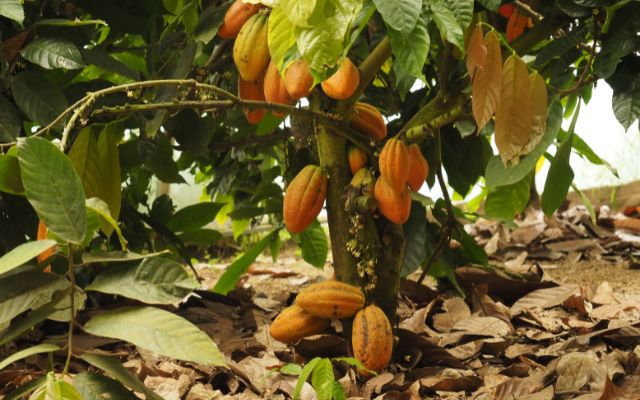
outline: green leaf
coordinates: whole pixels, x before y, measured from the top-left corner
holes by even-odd
[[[0,191],[12,194],[20,195],[24,194],[24,188],[22,183],[20,167],[18,158],[10,155],[0,155]]]
[[[462,227],[456,232],[455,236],[462,246],[461,251],[462,255],[469,261],[473,263],[486,266],[488,263],[488,257],[486,253],[482,247],[476,243],[473,237],[466,232]]]
[[[323,268],[327,258],[329,247],[326,235],[321,225],[317,220],[317,219],[299,235],[300,241],[300,245],[302,252],[302,256],[305,261],[317,268]]]
[[[614,113],[619,122],[624,126],[625,130],[628,130],[631,125],[640,118],[640,80],[635,88],[632,86],[629,90],[620,92],[618,91],[614,91],[612,104]]]
[[[550,105],[547,123],[547,129],[544,135],[536,147],[528,154],[523,157],[517,165],[505,168],[503,164],[498,156],[494,156],[490,159],[485,172],[486,183],[488,187],[492,188],[500,186],[511,185],[520,181],[534,169],[539,159],[553,142],[558,134],[562,121],[562,107],[558,102],[554,102]]]
[[[62,240],[77,244],[81,243],[85,235],[87,222],[86,217],[85,197],[81,182],[70,161],[57,147],[47,140],[37,137],[32,137],[25,139],[20,139],[18,146],[18,154],[26,196],[42,220],[44,220],[49,230]]]
[[[422,0],[399,0],[395,1],[381,0],[373,0],[378,11],[381,15],[386,24],[394,30],[407,33],[411,32],[416,24],[421,13],[422,7]]]
[[[634,1],[618,9],[609,26],[610,28],[606,35],[603,36],[601,50],[597,54],[593,65],[594,71],[600,78],[607,78],[612,75],[615,71],[621,58],[637,50],[637,34],[640,29],[640,3]]]
[[[24,317],[14,320],[9,328],[3,331],[2,336],[0,336],[0,345],[3,345],[13,340],[28,330],[32,329],[37,324],[43,321],[53,314],[60,311],[59,304],[68,299],[68,295],[65,290],[59,290],[54,292],[51,301],[37,308]],[[0,329],[2,329],[2,325],[0,322]]]
[[[269,16],[268,25],[268,45],[271,57],[278,67],[279,70],[282,70],[284,57],[287,51],[296,44],[296,40],[293,30],[294,26],[287,17],[280,6],[276,6],[272,10]]]
[[[492,11],[496,11],[498,9],[501,4],[501,0],[479,0],[480,5],[481,4],[486,8]]]
[[[346,400],[347,398],[346,394],[342,385],[338,381],[334,381],[331,386],[331,397],[329,397],[329,399],[338,400]]]
[[[457,21],[464,32],[468,28],[471,23],[473,17],[474,5],[474,0],[448,0],[447,4],[449,5]]]
[[[160,181],[168,183],[185,183],[184,179],[179,173],[179,168],[176,162],[173,158],[173,150],[170,139],[165,135],[158,135],[157,138],[155,151],[153,152],[149,161],[149,166]]]
[[[13,354],[1,361],[0,362],[0,371],[16,361],[26,358],[32,355],[56,351],[60,349],[60,347],[54,344],[44,343],[37,345],[24,349]]]
[[[54,372],[48,372],[47,377],[46,384],[31,395],[30,400],[83,400],[79,393],[78,393],[74,387],[62,380],[55,378]]]
[[[77,375],[73,378],[73,384],[80,394],[83,400],[103,400],[107,399],[130,400],[138,400],[134,393],[126,389],[122,384],[117,381],[99,374],[88,372],[84,372]]]
[[[110,214],[114,221],[118,220],[120,214],[121,204],[121,176],[119,156],[116,139],[117,131],[119,125],[109,124],[102,131],[98,139],[97,147],[99,156],[100,184],[98,187],[98,197],[104,201],[108,206]],[[101,230],[109,237],[113,230],[113,225],[105,221],[101,221]]]
[[[279,4],[280,8],[286,15],[289,21],[295,25],[302,26],[307,25],[307,22],[316,7],[316,0],[280,0]],[[323,6],[325,0],[320,0],[320,6]]]
[[[427,21],[424,19],[419,19],[412,30],[406,33],[389,28],[387,33],[390,41],[394,56],[394,68],[397,74],[405,73],[415,78],[419,78],[423,77],[422,70],[427,58],[430,45],[430,38],[427,29]]]
[[[182,208],[175,213],[168,222],[167,227],[176,232],[180,232],[193,231],[198,229],[213,221],[218,213],[225,204],[224,203],[208,202],[203,202]]]
[[[305,365],[299,375],[296,385],[292,394],[293,400],[298,400],[303,386],[306,381],[311,374],[318,363],[322,361],[322,358],[318,357],[315,357],[306,364]]]
[[[100,178],[100,164],[97,141],[92,132],[92,127],[85,127],[80,132],[74,141],[68,156],[75,170],[82,182],[86,198],[98,197],[99,187],[102,182]]]
[[[300,375],[301,371],[302,371],[302,367],[297,364],[289,363],[288,363],[279,369],[279,372],[282,374],[296,376]]]
[[[46,383],[46,376],[42,376],[32,380],[27,383],[16,388],[6,393],[4,400],[18,400],[22,399],[27,395],[42,386]]]
[[[411,205],[411,209],[408,221],[402,227],[406,239],[404,255],[401,271],[401,276],[405,276],[418,269],[424,259],[427,255],[427,229],[426,210],[424,206],[416,201],[412,201]]]
[[[335,378],[331,361],[326,358],[322,358],[315,367],[312,374],[312,385],[316,391],[318,400],[332,400],[333,394],[333,385]]]
[[[29,119],[42,125],[46,125],[64,111],[67,106],[67,101],[60,89],[53,84],[41,74],[31,71],[26,71],[20,73],[13,77],[11,84],[11,88],[14,99],[19,108],[26,114]]]
[[[85,253],[82,256],[82,260],[84,264],[95,263],[102,263],[125,262],[135,261],[167,254],[169,254],[170,250],[165,250],[160,252],[145,254],[139,254],[134,252],[124,251],[115,251],[97,254]]]
[[[600,157],[581,137],[574,133],[573,138],[572,146],[575,151],[582,157],[586,159],[590,162],[595,165],[602,165],[606,167],[614,176],[619,177],[618,170],[608,162]],[[568,137],[568,133],[563,130],[560,130],[558,136],[558,140],[563,141]]]
[[[463,32],[462,28],[456,20],[456,17],[453,12],[448,1],[442,0],[432,0],[428,2],[431,12],[430,14],[435,22],[443,38],[456,46],[463,52],[465,51]]]
[[[503,220],[511,220],[526,207],[530,194],[531,172],[518,182],[509,185],[505,185],[490,189],[485,202],[485,213],[487,217]]]
[[[215,38],[219,28],[222,25],[225,13],[227,8],[216,3],[212,3],[201,12],[198,22],[195,28],[194,35],[196,39],[206,44]]]
[[[46,69],[53,69],[60,68],[70,70],[83,68],[85,66],[80,53],[76,46],[71,42],[65,39],[48,37],[38,37],[27,45],[21,52],[22,56],[26,59]]]
[[[181,265],[169,259],[160,257],[145,259],[135,268],[128,264],[113,266],[99,273],[91,284],[85,288],[89,291],[95,291],[122,296],[149,304],[178,304],[195,289],[199,287],[198,283],[193,277],[189,275]]]
[[[275,230],[248,249],[230,265],[227,268],[218,281],[213,289],[214,292],[225,295],[230,291],[234,289],[237,282],[255,260],[278,235],[279,231]]]
[[[566,139],[560,145],[551,163],[545,184],[544,190],[541,197],[541,207],[544,213],[549,216],[559,207],[566,198],[570,186],[573,181],[574,173],[569,163],[572,145],[573,135],[571,132]]]
[[[94,198],[86,199],[86,207],[91,210],[98,214],[100,218],[100,223],[105,225],[109,227],[111,231],[115,231],[118,237],[122,249],[126,249],[127,245],[126,240],[122,234],[121,230],[115,220],[112,216],[108,206],[105,202],[98,198]]]
[[[1,15],[15,21],[22,26],[25,17],[23,8],[21,0],[3,0],[0,3],[0,15]]]
[[[170,312],[150,307],[123,307],[104,312],[90,319],[84,326],[84,330],[92,334],[126,341],[140,347],[174,359],[207,365],[220,366],[224,365],[224,358],[211,338],[204,332],[187,320]]]
[[[219,231],[211,229],[200,229],[181,233],[177,235],[185,244],[190,244],[203,247],[208,247],[216,243],[221,240],[223,236]]]
[[[0,142],[14,142],[19,135],[21,130],[21,119],[16,108],[4,96],[0,94]]]
[[[80,358],[92,365],[107,372],[125,386],[137,392],[142,393],[150,400],[164,400],[163,398],[148,388],[124,367],[118,359],[102,355],[88,353],[84,353]]]
[[[51,240],[40,240],[38,241],[33,241],[22,244],[0,257],[0,275],[24,264],[35,257],[39,254],[55,246],[57,241]]]

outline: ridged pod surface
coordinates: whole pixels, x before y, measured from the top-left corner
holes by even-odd
[[[264,80],[264,97],[267,102],[289,105],[293,103],[293,100],[287,91],[283,80],[280,75],[276,65],[272,59],[267,69]],[[279,117],[284,116],[284,113],[278,112],[273,112],[273,114]]]
[[[364,307],[365,301],[364,293],[358,288],[352,285],[338,281],[332,280],[313,284],[299,293],[296,299],[296,304],[309,313],[317,317],[329,319],[338,318],[338,319],[350,317],[356,314],[357,311]]]
[[[378,307],[374,305],[369,305],[358,312],[354,318],[352,329],[352,346],[354,357],[360,361],[368,369],[377,372],[382,371],[388,364],[391,358],[393,349],[393,334],[390,322],[383,311]],[[370,375],[365,371],[360,371],[365,376]]]
[[[284,78],[284,83],[287,90],[292,99],[297,100],[306,97],[310,94],[314,81],[310,71],[309,66],[306,60],[301,59],[293,62],[286,68]]]
[[[345,57],[344,60],[336,72],[326,80],[321,83],[322,90],[331,98],[339,100],[347,99],[353,95],[358,87],[360,82],[360,76],[358,68],[353,63],[350,59]]]
[[[379,156],[379,169],[382,177],[394,191],[399,192],[403,191],[406,186],[409,173],[409,152],[405,143],[398,139],[392,138],[386,142]]]
[[[370,137],[375,140],[380,140],[386,137],[387,133],[387,128],[385,122],[381,113],[375,106],[361,102],[356,102],[354,109],[354,113],[350,122],[350,127],[355,130]]]
[[[301,338],[321,333],[330,325],[330,320],[316,317],[305,311],[295,304],[284,309],[276,318],[269,327],[269,332],[272,337],[277,340],[284,343],[292,343],[297,341]]]
[[[218,36],[224,39],[228,39],[235,38],[238,34],[243,26],[251,16],[255,14],[260,10],[261,6],[260,4],[252,4],[246,3],[240,0],[236,0],[229,8],[225,14],[223,23],[218,30]]]
[[[411,206],[410,191],[405,187],[400,193],[393,190],[381,176],[375,183],[374,192],[374,196],[377,202],[380,212],[390,221],[396,224],[403,224],[408,220]]]
[[[270,57],[267,40],[268,24],[268,18],[264,13],[260,12],[251,16],[243,26],[238,35],[234,44],[233,53],[234,62],[242,78],[246,81],[253,81],[261,74],[268,64]]]
[[[288,230],[293,233],[301,233],[315,219],[321,210],[326,196],[327,188],[327,177],[320,167],[316,165],[306,165],[290,183],[286,190],[283,206],[284,221]]]
[[[412,191],[417,192],[423,184],[428,176],[429,172],[428,164],[417,144],[412,144],[408,146],[410,162],[409,172],[407,182]]]
[[[264,92],[264,74],[260,74],[257,78],[251,81],[244,81],[240,75],[238,78],[238,95],[240,99],[246,100],[265,101]],[[244,108],[242,109],[249,123],[255,125],[259,123],[267,112],[263,109],[251,110]]]
[[[367,155],[363,150],[356,146],[350,145],[348,148],[348,161],[351,172],[354,174],[366,165],[368,159]]]
[[[350,185],[357,189],[360,189],[364,195],[372,195],[374,189],[375,179],[371,171],[367,168],[360,168],[354,175],[350,182]]]

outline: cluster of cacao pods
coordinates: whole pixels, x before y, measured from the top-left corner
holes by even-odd
[[[299,293],[294,304],[282,311],[271,324],[269,331],[273,338],[284,343],[291,344],[304,337],[322,333],[330,324],[331,319],[343,319],[353,317],[352,334],[352,347],[354,357],[360,361],[367,370],[378,372],[385,368],[391,358],[393,346],[393,335],[391,325],[384,312],[378,307],[374,305],[365,306],[365,296],[359,288],[342,282],[331,280],[313,284]],[[364,375],[368,375],[367,371],[360,371]]]

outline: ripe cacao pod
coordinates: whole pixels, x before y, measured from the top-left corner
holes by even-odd
[[[399,192],[403,191],[406,187],[409,170],[409,165],[410,161],[408,148],[405,143],[398,139],[392,138],[386,142],[379,156],[379,169],[382,177],[394,191]]]
[[[411,206],[411,202],[409,190],[405,187],[401,192],[397,192],[389,186],[386,180],[381,177],[376,181],[374,188],[374,196],[378,204],[378,207],[381,213],[390,221],[396,224],[403,224],[408,220]]]
[[[37,231],[37,240],[47,240],[47,226],[43,220],[39,220]],[[37,256],[38,263],[42,263],[54,254],[56,250],[55,246],[44,251]],[[50,272],[52,267],[48,264],[44,269],[45,272]]]
[[[296,304],[309,313],[317,317],[329,319],[338,318],[345,318],[353,316],[359,310],[364,307],[365,301],[364,293],[358,288],[349,284],[333,280],[329,280],[311,285],[299,293],[296,299]]]
[[[226,39],[235,38],[238,34],[243,26],[250,17],[258,12],[261,7],[261,4],[252,4],[246,3],[241,0],[236,0],[228,9],[225,14],[223,23],[218,30],[219,37]]]
[[[233,53],[233,58],[236,66],[242,78],[246,81],[253,81],[261,74],[268,64],[270,57],[267,40],[268,22],[267,16],[262,13],[258,13],[251,16],[243,26],[238,35],[234,44]]]
[[[310,71],[309,66],[306,60],[302,59],[293,62],[286,68],[284,82],[286,89],[293,100],[298,100],[309,95],[311,91],[314,81]]]
[[[409,172],[407,181],[412,191],[417,192],[423,184],[428,176],[429,172],[428,164],[417,144],[413,144],[408,147],[410,161]]]
[[[351,145],[348,149],[348,161],[351,172],[354,174],[366,165],[368,159],[367,155],[363,150],[356,146]]]
[[[276,318],[269,327],[269,332],[272,337],[277,340],[284,343],[293,343],[304,337],[322,333],[330,324],[330,320],[316,317],[305,311],[296,304],[284,309]]]
[[[391,325],[384,312],[378,307],[374,305],[369,305],[361,310],[355,315],[352,328],[352,346],[354,357],[360,361],[366,368],[372,371],[379,372],[385,368],[391,359],[393,348],[393,335]],[[360,373],[366,376],[371,374],[364,370]]]
[[[285,225],[290,232],[295,233],[299,233],[305,230],[308,225],[315,219],[321,210],[326,196],[327,186],[327,177],[320,167],[316,165],[306,165],[290,183],[287,189],[284,197],[283,210]]]
[[[367,168],[360,168],[354,175],[350,182],[350,185],[357,189],[361,190],[362,194],[367,195],[372,195],[374,189],[375,179],[371,171]]]
[[[347,99],[353,95],[358,87],[360,82],[360,75],[358,69],[349,58],[345,57],[344,60],[336,72],[326,80],[321,83],[321,86],[324,92],[330,97],[337,100]]]
[[[275,63],[271,60],[267,69],[264,80],[264,96],[267,102],[289,105],[293,103],[293,100],[289,94],[280,75]],[[279,117],[283,117],[285,113],[279,112],[273,112],[273,114]]]
[[[255,80],[249,81],[244,81],[240,75],[238,78],[238,95],[240,99],[246,100],[265,101],[264,92],[264,74],[260,74]],[[249,123],[255,125],[259,123],[267,112],[262,109],[250,110],[246,108],[242,109]]]
[[[380,140],[386,137],[387,133],[387,128],[385,122],[381,113],[375,106],[361,102],[357,102],[354,109],[354,113],[350,122],[350,127],[355,130],[370,137],[375,140]]]

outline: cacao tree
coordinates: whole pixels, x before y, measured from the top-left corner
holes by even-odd
[[[330,248],[336,280],[356,286],[366,297],[361,319],[380,320],[379,308],[394,322],[400,278],[418,270],[449,282],[458,291],[454,267],[470,263],[488,266],[487,255],[463,229],[462,223],[479,215],[508,221],[524,210],[532,195],[536,163],[544,156],[551,165],[539,203],[546,214],[552,214],[563,202],[574,178],[568,159],[573,152],[599,165],[608,165],[574,132],[580,102],[588,102],[594,85],[605,80],[614,90],[612,109],[626,129],[640,117],[639,2],[623,0],[514,1],[474,0],[251,0],[241,1],[197,0],[33,1],[3,0],[0,4],[0,255],[0,344],[4,344],[46,319],[68,322],[68,372],[74,329],[127,341],[174,358],[207,364],[224,363],[214,342],[191,323],[159,306],[178,303],[199,285],[190,270],[192,256],[204,256],[223,236],[210,222],[229,222],[236,238],[247,238],[246,250],[231,263],[213,290],[227,295],[259,254],[268,249],[275,259],[283,239],[294,239],[307,262],[322,268]],[[155,182],[183,184],[188,178],[205,187],[203,201],[177,210],[171,198],[152,194]],[[155,396],[108,357],[86,354],[81,359],[107,371],[134,390]],[[89,319],[80,312],[90,296],[95,304],[113,294],[147,304],[100,311]],[[449,187],[462,199],[478,186],[482,192],[464,208],[453,206]],[[292,310],[286,311],[314,332],[327,324]],[[51,375],[40,383],[70,392],[76,389]],[[273,229],[250,243],[249,228],[261,224]],[[316,218],[325,208],[330,241]],[[186,347],[175,348],[174,331],[181,330]],[[275,329],[272,334],[286,342],[297,339]],[[563,118],[574,118],[570,130],[561,129]],[[43,345],[28,354],[59,349]],[[440,188],[441,198],[429,196],[434,185]],[[134,321],[144,321],[137,329],[124,329]],[[388,336],[375,345],[391,346]]]

